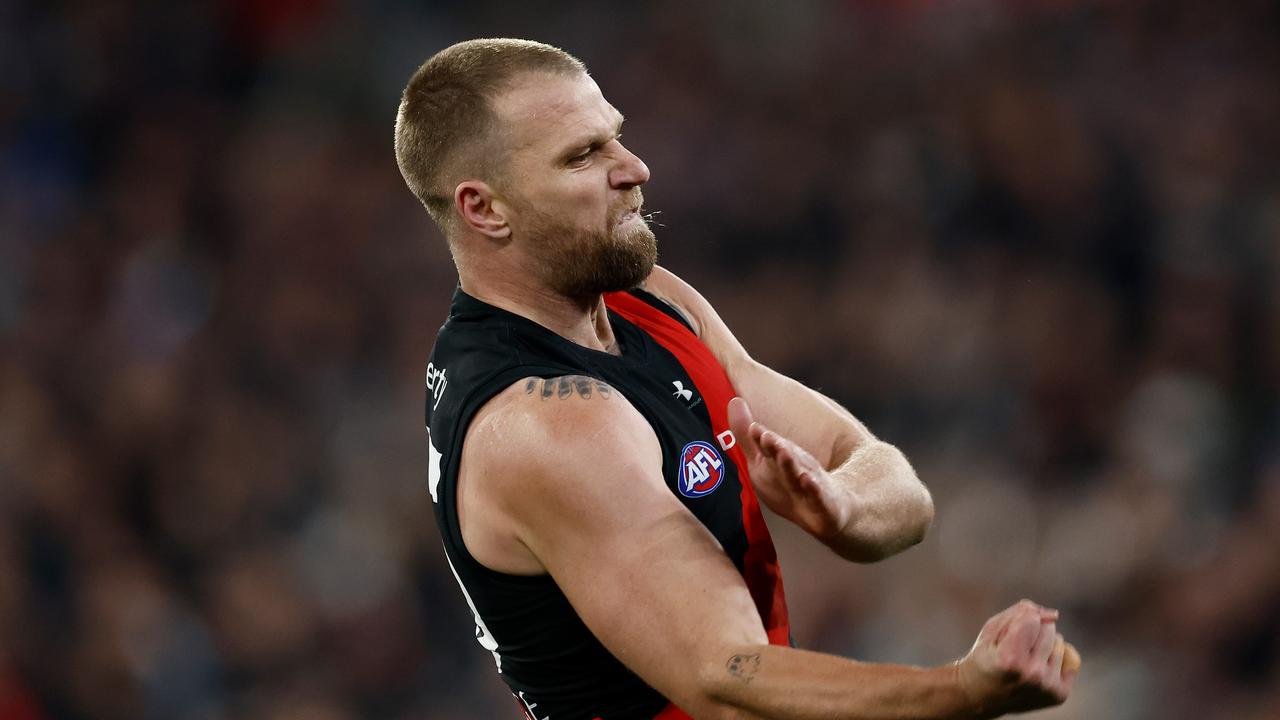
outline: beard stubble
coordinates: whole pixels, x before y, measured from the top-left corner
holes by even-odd
[[[642,218],[628,220],[624,225],[617,221],[632,207],[638,206],[639,202],[627,201],[621,209],[611,213],[607,228],[590,229],[572,226],[548,214],[538,213],[534,228],[529,232],[542,279],[554,291],[567,297],[588,298],[603,293],[629,290],[637,286],[647,278],[656,263],[657,255],[656,236]]]

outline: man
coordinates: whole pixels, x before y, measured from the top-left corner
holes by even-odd
[[[655,266],[656,242],[640,212],[648,168],[619,142],[622,116],[607,102],[580,62],[556,48],[521,40],[476,40],[446,48],[418,69],[404,92],[396,124],[396,155],[402,174],[447,237],[461,282],[427,368],[430,489],[447,556],[475,617],[477,635],[529,718],[540,720],[688,718],[984,718],[1062,702],[1075,676],[1062,670],[1064,648],[1053,612],[1025,600],[991,618],[964,659],[938,669],[869,664],[792,648],[778,563],[757,499],[849,560],[874,562],[920,542],[933,516],[931,498],[899,450],[878,440],[838,404],[752,360],[704,298],[672,274]]]

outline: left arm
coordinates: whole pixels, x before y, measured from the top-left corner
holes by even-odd
[[[726,371],[742,400],[730,403],[729,424],[747,456],[756,491],[769,509],[791,520],[846,559],[870,563],[891,556],[921,541],[933,518],[933,500],[902,453],[892,445],[879,440],[848,411],[830,399],[752,359],[708,302],[692,287],[661,267],[657,267],[643,286],[683,312]]]

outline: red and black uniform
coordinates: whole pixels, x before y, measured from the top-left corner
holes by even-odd
[[[477,641],[493,654],[498,671],[530,718],[537,720],[676,720],[688,717],[618,661],[593,636],[550,576],[514,576],[485,568],[467,551],[459,527],[456,498],[458,464],[467,427],[481,405],[521,378],[583,375],[600,379],[626,398],[650,424],[662,447],[664,479],[673,495],[714,535],[746,581],[772,644],[789,643],[788,617],[776,553],[748,477],[745,459],[729,431],[726,406],[735,393],[723,368],[675,310],[641,289],[604,296],[621,353],[617,356],[580,346],[525,318],[487,304],[458,290],[446,323],[441,328],[428,366],[426,419],[430,437],[430,491],[448,559],[475,616]],[[654,558],[653,562],[681,562],[680,556]],[[603,474],[597,480],[603,483],[626,481]]]

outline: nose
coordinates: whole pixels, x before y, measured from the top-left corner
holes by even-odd
[[[621,189],[626,189],[643,184],[649,180],[650,172],[646,164],[637,156],[618,143],[619,150],[617,163],[610,172],[609,179],[612,186]]]

